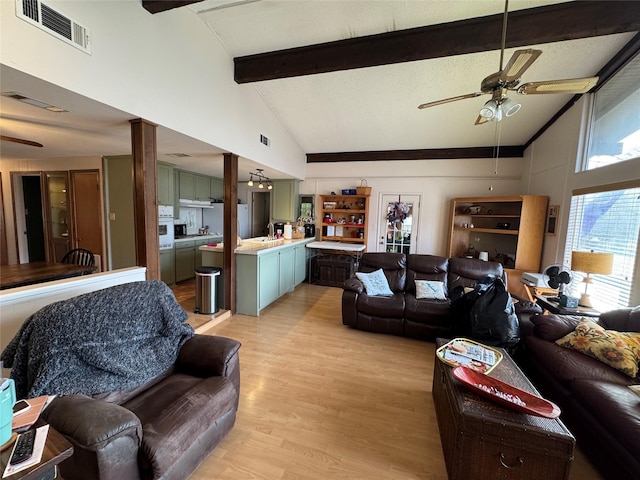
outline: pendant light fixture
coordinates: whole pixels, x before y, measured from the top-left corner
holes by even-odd
[[[264,169],[257,168],[255,172],[250,172],[250,179],[247,183],[247,186],[251,187],[254,186],[254,177],[256,177],[256,181],[258,181],[258,189],[264,189],[266,184],[267,189],[271,190],[273,187],[271,180],[263,174]]]

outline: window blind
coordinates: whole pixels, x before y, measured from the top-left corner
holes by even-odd
[[[629,306],[635,265],[638,257],[638,245],[640,229],[640,186],[631,188],[616,189],[573,195],[570,209],[564,263],[571,266],[571,251],[586,251],[614,253],[613,270],[611,275],[591,275],[593,282],[588,289],[594,308],[603,311]],[[572,294],[577,296],[584,292],[585,285],[582,281],[586,273],[573,271]]]

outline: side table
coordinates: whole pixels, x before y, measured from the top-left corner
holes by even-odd
[[[594,309],[585,307],[569,308],[560,306],[559,302],[553,300],[549,297],[541,295],[535,295],[536,303],[549,312],[553,314],[566,315],[578,315],[588,317],[599,317],[600,313]]]
[[[63,435],[56,431],[53,427],[49,426],[49,428],[41,462],[36,465],[7,477],[7,480],[37,480],[43,478],[53,478],[53,475],[48,475],[53,468],[73,454],[73,447],[66,439]],[[12,449],[12,447],[4,450],[0,455],[0,475],[3,473],[9,460]],[[36,426],[41,426],[38,422]]]
[[[568,478],[576,440],[559,418],[551,419],[530,415],[506,408],[481,396],[462,385],[452,374],[452,368],[436,358],[434,367],[433,394],[436,413],[449,480],[487,479],[530,480],[564,480]],[[540,395],[504,349],[499,349],[503,355],[503,360],[492,371],[490,376],[533,394]],[[442,339],[437,339],[438,347],[446,342]]]

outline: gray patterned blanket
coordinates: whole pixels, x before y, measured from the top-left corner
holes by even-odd
[[[15,382],[17,398],[31,398],[42,395],[93,394],[133,388],[142,384],[167,370],[175,361],[181,347],[194,333],[193,328],[184,322],[188,316],[178,303],[169,287],[161,281],[143,281],[114,286],[48,305],[29,317],[0,356]]]

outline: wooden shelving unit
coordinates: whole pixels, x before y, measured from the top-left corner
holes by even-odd
[[[479,251],[488,251],[490,260],[500,261],[506,269],[510,292],[521,294],[522,286],[520,279],[522,271],[539,272],[547,211],[548,197],[530,195],[499,197],[471,197],[455,198],[451,200],[448,248],[447,256],[454,257],[473,256],[477,258]]]
[[[348,243],[365,244],[366,242],[368,229],[369,196],[359,195],[321,195],[320,210],[317,227],[320,229],[320,241],[336,241]],[[327,219],[331,219],[330,223]]]

